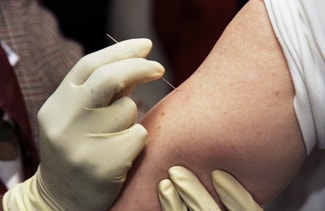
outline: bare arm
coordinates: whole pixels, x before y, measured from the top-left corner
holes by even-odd
[[[210,172],[215,169],[223,169],[234,175],[252,194],[259,203],[263,203],[274,197],[290,180],[302,164],[305,157],[305,149],[292,104],[294,91],[286,62],[268,19],[263,0],[251,0],[239,13],[229,25],[205,61],[191,77],[175,91],[159,103],[145,118],[142,122],[149,132],[149,141],[147,149],[135,166],[123,193],[112,210],[160,210],[156,191],[159,180],[165,177],[168,168],[174,165],[183,165],[194,171],[215,197],[210,180]]]

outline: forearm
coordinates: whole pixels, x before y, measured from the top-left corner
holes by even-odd
[[[183,84],[155,107],[142,122],[149,132],[149,142],[146,150],[139,162],[132,175],[128,178],[130,182],[116,204],[113,210],[126,210],[130,209],[153,210],[159,209],[159,205],[156,190],[159,180],[165,177],[169,167],[176,165],[183,165],[194,171],[214,196],[209,174],[215,169],[223,169],[234,175],[252,194],[259,203],[264,203],[276,195],[290,180],[302,163],[305,157],[305,151],[304,146],[292,104],[294,91],[286,62],[279,45],[274,35],[264,7],[263,1],[255,0],[249,2],[247,6],[235,17],[201,67]]]

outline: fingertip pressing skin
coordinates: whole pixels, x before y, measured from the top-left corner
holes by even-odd
[[[216,170],[212,172],[212,179],[214,187],[217,192],[219,197],[225,206],[230,210],[242,210],[259,211],[263,210],[255,201],[250,194],[234,177],[227,173],[223,171],[219,170]]]
[[[172,182],[168,179],[164,179],[159,182],[158,187],[161,193],[162,192],[166,193],[170,192],[171,188],[170,187],[172,186]]]
[[[182,198],[185,204],[192,210],[216,210],[214,211],[221,210],[217,203],[212,197],[205,187],[201,183],[201,182],[193,172],[189,170],[182,166],[175,166],[168,169],[169,176],[171,180],[175,186],[179,194]]]
[[[187,211],[187,207],[184,204],[179,196],[179,195],[171,180],[167,179],[164,179],[160,181],[158,185],[158,191],[159,199],[161,203],[162,207],[162,210],[167,211],[171,211],[175,210],[180,211]]]
[[[141,139],[146,139],[148,134],[147,130],[140,124],[135,124],[131,127],[133,127],[134,131],[138,132],[136,133],[142,136],[143,138]]]
[[[187,170],[181,166],[174,166],[168,169],[168,173],[170,177],[172,180],[176,180],[180,181],[181,180],[186,179],[186,176],[184,176],[188,173],[188,174],[192,174],[192,173],[188,171],[187,173]]]
[[[177,192],[171,181],[172,180],[166,179],[162,179],[158,184],[159,196],[160,200],[164,202],[165,203],[169,203],[167,202],[171,199],[178,198],[175,196],[178,196]]]

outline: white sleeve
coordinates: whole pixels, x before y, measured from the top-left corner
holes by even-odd
[[[304,140],[306,148],[308,154],[312,151],[313,147],[318,143],[320,148],[325,148],[325,14],[324,10],[325,6],[325,0],[264,0],[272,26],[285,55],[295,89],[294,107]]]

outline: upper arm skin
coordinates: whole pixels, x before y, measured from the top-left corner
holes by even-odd
[[[183,165],[194,171],[208,188],[215,196],[211,183],[210,172],[215,169],[223,169],[234,175],[252,194],[259,203],[263,203],[274,197],[290,180],[302,164],[306,155],[302,138],[293,108],[294,90],[286,62],[268,19],[263,0],[251,0],[238,14],[229,25],[207,58],[194,74],[184,83],[163,100],[143,119],[142,123],[147,129],[149,133],[149,140],[147,148],[133,168],[123,192],[112,210],[159,210],[159,203],[157,195],[157,185],[159,180],[166,177],[168,168],[175,165]]]

